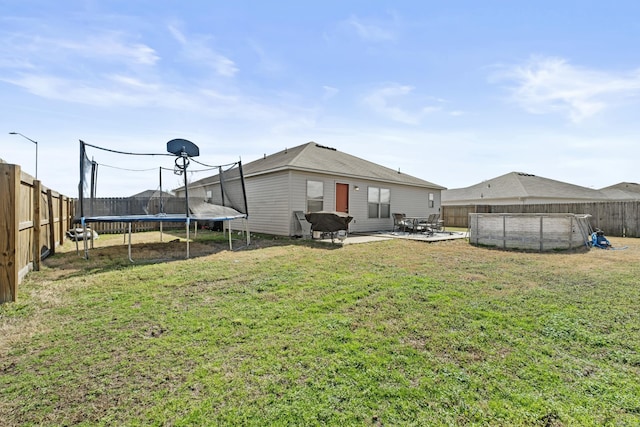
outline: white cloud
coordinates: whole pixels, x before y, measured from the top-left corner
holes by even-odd
[[[516,84],[511,87],[512,99],[526,110],[535,114],[558,113],[568,116],[571,121],[576,123],[593,116],[614,105],[621,103],[626,98],[640,95],[640,74],[638,70],[626,73],[605,72],[572,65],[565,59],[553,57],[532,57],[528,62],[502,69],[500,73],[493,76],[501,80],[511,81]]]
[[[373,43],[392,42],[398,40],[398,35],[401,30],[399,23],[399,19],[397,14],[390,12],[387,16],[380,18],[364,18],[353,15],[346,19],[337,22],[335,26],[323,34],[325,40],[330,41],[344,42],[344,38],[351,38],[355,37],[359,40],[368,43]]]
[[[11,34],[11,42],[0,40],[0,81],[20,87],[32,94],[47,99],[103,107],[123,106],[142,107],[165,107],[172,110],[187,109],[198,111],[207,106],[205,98],[193,86],[179,87],[169,78],[176,77],[157,66],[160,57],[154,49],[143,43],[129,41],[131,35],[114,31],[104,31],[81,40],[71,35],[46,38],[22,33]],[[218,75],[232,76],[237,70],[233,62],[207,48],[202,40],[192,43],[176,29],[171,32],[180,42],[187,56],[214,69]]]
[[[116,76],[106,78],[97,83],[79,82],[74,80],[45,75],[30,74],[15,78],[3,80],[24,88],[31,93],[44,98],[97,106],[116,106],[120,105],[137,106],[143,105],[148,102],[150,97],[156,98],[153,94],[152,85],[146,85],[130,77]],[[111,86],[107,84],[111,80]]]
[[[440,107],[428,106],[424,106],[411,109],[400,105],[403,101],[406,103],[411,103],[410,96],[414,90],[413,86],[403,85],[396,85],[394,84],[374,90],[364,97],[363,101],[365,105],[374,111],[394,121],[413,125],[418,124],[425,116],[441,109]]]
[[[211,37],[196,37],[190,38],[174,26],[169,26],[169,31],[173,36],[182,46],[184,57],[191,61],[195,62],[196,64],[203,65],[212,69],[218,74],[225,77],[233,77],[239,71],[234,62],[230,59],[216,52],[208,46]]]
[[[336,88],[331,86],[326,85],[324,86],[323,87],[323,99],[326,100],[332,98],[339,93],[339,89]]]
[[[247,43],[257,55],[259,59],[257,66],[260,70],[268,74],[279,74],[286,70],[286,67],[283,63],[267,53],[267,51],[257,41],[252,39],[248,39]]]
[[[154,49],[142,43],[129,42],[125,40],[125,35],[116,32],[112,32],[82,40],[57,39],[48,40],[41,45],[41,48],[49,50],[53,52],[61,50],[67,54],[107,61],[119,61],[132,64],[153,65],[160,59]]]
[[[106,55],[112,57],[118,57],[131,59],[135,63],[145,65],[153,65],[160,59],[154,49],[142,43],[123,43],[117,37],[111,38],[92,40],[86,46],[85,54],[89,54],[89,50],[100,55]]]
[[[104,32],[104,33],[81,39],[74,38],[46,37],[31,36],[27,34],[14,34],[11,43],[2,43],[0,48],[3,58],[3,66],[22,69],[35,68],[37,64],[62,64],[67,67],[66,62],[71,61],[76,64],[81,60],[91,59],[102,62],[121,63],[132,65],[154,65],[160,59],[154,49],[142,43],[131,42],[126,40],[126,35],[116,32]]]
[[[152,69],[159,59],[154,49],[142,43],[127,41],[127,34],[111,31],[107,31],[81,40],[70,35],[63,37],[43,37],[14,33],[11,38],[13,43],[0,43],[0,57],[6,58],[0,64],[0,80],[23,88],[27,91],[43,98],[93,105],[109,106],[114,105],[142,105],[157,88],[149,83]],[[141,94],[146,96],[135,99]],[[135,76],[144,75],[144,79]]]
[[[352,28],[361,39],[375,42],[393,40],[396,38],[394,32],[382,26],[371,23],[366,23],[362,19],[352,16],[346,22],[347,25]]]

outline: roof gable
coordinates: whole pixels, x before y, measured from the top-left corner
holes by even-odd
[[[617,189],[622,191],[636,193],[640,193],[640,184],[636,183],[628,182],[623,182],[602,188],[601,190]]]
[[[158,197],[162,194],[163,197],[175,197],[174,195],[165,191],[159,192],[161,191],[155,190],[146,190],[128,197],[133,198],[147,198]]]
[[[619,200],[640,200],[640,184],[628,182],[622,182],[617,184],[600,189],[601,192],[607,195],[610,199]]]

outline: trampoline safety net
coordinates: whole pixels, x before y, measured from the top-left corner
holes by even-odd
[[[160,219],[184,221],[187,217],[200,220],[229,220],[239,218],[246,218],[248,214],[242,165],[240,161],[222,166],[210,166],[185,156],[181,157],[171,154],[146,154],[126,153],[99,147],[80,141],[80,166],[79,199],[77,204],[76,220],[113,221],[125,217],[129,220],[147,220]],[[158,166],[145,169],[127,168],[119,165],[131,164],[133,156],[156,156]],[[116,188],[118,195],[110,194],[106,197],[101,195],[101,187]],[[100,161],[94,160],[96,155]]]

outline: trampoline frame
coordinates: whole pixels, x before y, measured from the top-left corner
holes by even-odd
[[[122,222],[128,224],[128,260],[133,263],[132,254],[132,229],[131,224],[135,222],[155,222],[160,223],[160,231],[162,240],[162,223],[185,223],[186,237],[186,258],[190,258],[190,224],[193,222],[197,228],[197,221],[216,221],[229,222],[233,220],[242,219],[246,236],[246,244],[250,246],[250,233],[248,228],[247,215],[240,213],[236,216],[215,217],[189,216],[175,214],[171,215],[164,214],[162,215],[136,215],[114,216],[107,216],[85,217],[81,218],[81,227],[83,230],[83,236],[87,236],[87,224],[102,222]],[[89,245],[88,240],[90,240],[93,247],[93,239],[89,239],[83,239],[84,245],[84,255],[85,259],[89,259]],[[231,236],[231,226],[227,225],[227,229],[229,249],[233,251],[233,246]]]
[[[228,222],[226,226],[229,238],[229,248],[233,251],[230,222],[242,218],[248,246],[250,243],[250,234],[247,221],[248,215],[230,207],[218,204],[238,214],[211,216],[190,213],[188,187],[186,176],[189,155],[183,146],[180,153],[172,153],[176,155],[176,165],[178,159],[182,158],[183,164],[185,199],[185,214],[171,214],[163,213],[155,214],[92,216],[84,216],[83,194],[85,186],[84,172],[86,156],[85,145],[104,150],[124,154],[134,154],[120,152],[95,146],[80,140],[80,181],[79,185],[80,213],[80,220],[83,236],[87,236],[87,224],[102,222],[110,223],[119,222],[128,223],[128,255],[130,262],[134,262],[131,255],[131,223],[136,222],[156,222],[160,224],[160,230],[162,239],[162,223],[185,223],[186,235],[186,258],[190,257],[190,223],[194,223],[197,228],[197,221]],[[239,176],[242,186],[245,211],[247,205],[244,179],[241,162],[239,160]],[[89,248],[88,239],[84,238],[84,258],[89,259]],[[96,177],[96,162],[90,160],[92,180]],[[221,191],[224,191],[222,184],[222,166],[218,166],[220,177]],[[92,185],[90,192],[90,197],[95,197],[95,190]],[[90,243],[93,247],[93,238]],[[169,141],[168,146],[173,142]]]

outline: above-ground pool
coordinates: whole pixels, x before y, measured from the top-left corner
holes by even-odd
[[[589,247],[590,225],[589,221],[590,215],[565,213],[561,214],[526,213],[522,214],[508,213],[471,213],[469,220],[469,240],[471,244],[496,247],[500,248],[543,251],[576,249],[580,247]]]

